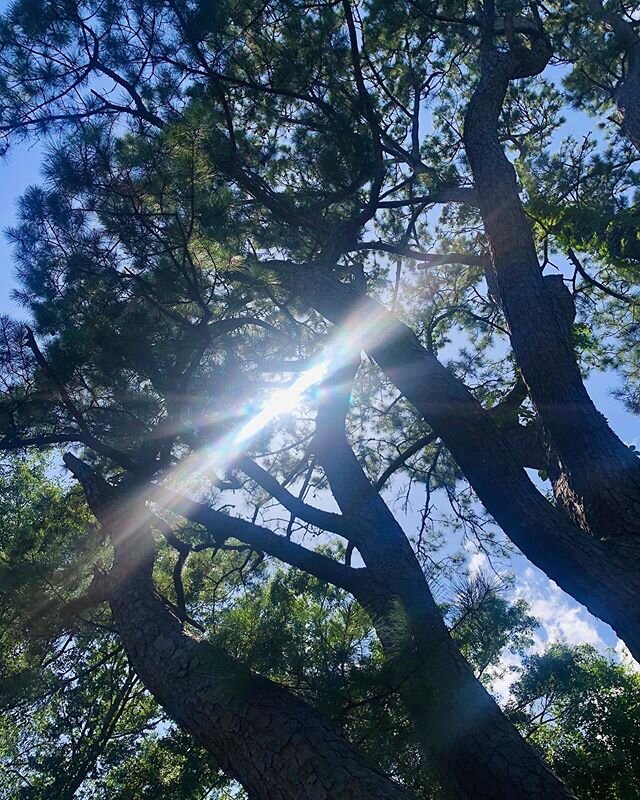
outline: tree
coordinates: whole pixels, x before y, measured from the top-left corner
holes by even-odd
[[[134,680],[114,633],[110,614],[82,615],[69,629],[70,604],[63,599],[70,590],[67,574],[51,565],[70,558],[69,525],[78,524],[78,511],[44,474],[42,466],[16,461],[5,465],[3,528],[5,535],[4,563],[11,564],[10,553],[18,550],[26,555],[32,569],[13,575],[11,591],[25,597],[23,608],[5,600],[2,607],[24,616],[24,621],[3,626],[14,639],[6,641],[1,684],[5,724],[2,760],[7,796],[74,796],[77,791],[129,796],[136,785],[147,797],[151,791],[201,791],[217,784],[216,770],[184,736],[155,734],[162,722],[161,712]],[[375,639],[367,615],[345,592],[331,588],[301,572],[279,572],[265,584],[266,572],[248,568],[245,554],[231,549],[228,560],[211,561],[206,551],[192,554],[184,580],[186,601],[200,609],[200,618],[220,644],[255,669],[296,689],[361,739],[365,735],[371,759],[424,791],[435,782],[430,769],[416,777],[416,736],[393,700],[398,686]],[[515,630],[529,631],[533,622],[520,606],[509,610],[490,585],[478,581],[476,589],[459,596],[448,613],[455,631],[484,664],[497,661],[504,641]],[[34,628],[32,598],[38,579],[53,578],[48,588],[53,597]],[[157,562],[157,585],[169,594],[173,558],[167,543]],[[495,642],[478,643],[473,634],[474,625],[482,627],[478,613],[490,615]],[[42,509],[44,495],[54,507],[46,509],[51,526],[32,542],[33,525]],[[211,605],[211,580],[216,582],[215,596],[233,596],[249,576],[250,590],[241,598]],[[395,724],[406,754],[389,752],[385,731]],[[138,782],[132,782],[130,770],[135,767]],[[16,658],[18,652],[28,654],[28,660]],[[83,566],[72,560],[77,575]],[[59,537],[50,535],[54,524]],[[327,669],[327,659],[336,665]]]
[[[54,620],[47,614],[48,625],[13,627],[33,659],[30,671],[12,656],[13,648],[5,639],[6,662],[2,674],[3,735],[0,756],[3,797],[20,797],[200,797],[226,782],[203,752],[177,729],[158,733],[159,710],[147,694],[130,698],[117,726],[104,738],[99,737],[113,719],[109,698],[120,679],[127,680],[128,667],[109,627],[109,617],[102,614],[98,625],[85,616],[75,631],[78,643],[55,649]],[[434,775],[416,751],[415,735],[384,669],[384,658],[367,615],[348,594],[296,570],[279,570],[275,574],[243,568],[244,555],[232,550],[216,574],[204,550],[190,559],[184,573],[185,594],[191,606],[212,600],[207,578],[216,577],[215,597],[228,599],[211,607],[205,619],[209,630],[237,658],[304,695],[366,748],[367,757],[425,797],[440,797]],[[515,682],[507,712],[581,797],[634,797],[636,674],[597,654],[592,648],[553,645],[542,655],[527,656],[521,677]],[[530,645],[535,624],[522,601],[510,607],[496,585],[481,576],[461,587],[443,610],[455,637],[477,673],[490,683],[506,641],[522,656]],[[3,529],[15,544],[27,526],[31,504],[41,507],[43,489],[55,490],[37,466],[16,460],[5,464],[3,494],[14,502],[21,498],[20,517],[10,515],[8,501],[3,508]],[[173,558],[168,544],[160,553],[158,579],[163,591],[169,591]],[[34,543],[31,559],[55,557],[69,542],[49,536],[46,552]],[[12,589],[32,587],[35,570],[14,578]],[[232,598],[245,579],[250,580],[242,597]],[[57,592],[66,591],[66,584],[58,572]],[[69,505],[60,492],[61,516]]]
[[[100,552],[109,563],[97,530],[91,527],[85,502],[76,489],[63,488],[49,475],[52,464],[44,459],[28,460],[16,456],[3,461],[0,553],[2,594],[0,598],[2,657],[0,664],[0,785],[4,798],[88,797],[107,781],[113,797],[125,779],[117,774],[135,759],[134,752],[142,750],[140,761],[147,763],[146,782],[157,772],[157,797],[163,785],[166,796],[187,797],[189,781],[212,788],[219,780],[217,767],[192,743],[185,747],[184,734],[166,730],[167,723],[158,707],[133,673],[107,614],[69,615],[69,599],[83,582]],[[154,733],[164,726],[165,734]]]
[[[435,263],[432,255],[404,243],[420,235],[412,216],[438,202],[462,202],[468,218],[479,202],[486,222],[497,197],[523,250],[518,257],[499,231],[486,230],[492,264],[486,277],[507,316],[515,355],[545,431],[548,469],[561,513],[542,500],[481,408],[405,327],[384,316],[390,332],[384,347],[367,341],[367,348],[446,445],[485,506],[512,539],[547,574],[617,630],[636,653],[637,621],[630,595],[638,579],[630,565],[636,515],[628,498],[637,491],[637,459],[610,431],[585,392],[565,327],[572,313],[561,291],[562,315],[545,289],[559,281],[543,280],[511,168],[503,155],[497,125],[511,80],[542,72],[552,53],[542,19],[519,17],[512,31],[488,5],[484,17],[442,16],[421,7],[393,5],[383,12],[374,5],[365,19],[367,51],[360,54],[352,9],[264,6],[188,7],[184,11],[171,3],[130,8],[114,4],[96,14],[49,3],[36,15],[30,6],[16,6],[6,36],[5,132],[10,135],[88,119],[127,117],[142,127],[160,128],[184,115],[186,95],[209,120],[208,149],[212,170],[245,201],[242,214],[255,207],[250,255],[284,247],[289,261],[260,258],[258,267],[275,269],[281,284],[336,323],[366,299],[358,287],[340,285],[339,277],[376,249]],[[446,129],[446,119],[465,114],[454,95],[429,81],[429,70],[449,76],[459,68],[473,80],[482,55],[497,83],[489,88],[482,79],[466,119],[464,141]],[[474,172],[487,171],[472,188],[459,158],[443,171],[437,148],[430,157],[431,138],[420,142],[420,108],[438,95],[446,109],[442,138],[456,155],[464,145]],[[543,109],[545,123],[535,131],[538,151],[558,124],[556,96],[549,87],[536,98],[536,89],[513,97],[510,108],[523,101]],[[395,77],[381,73],[390,39],[408,41]],[[523,265],[513,291],[522,303],[509,317],[509,289],[499,277],[514,259]],[[516,143],[527,138],[526,111],[514,113]],[[384,240],[365,241],[360,234],[375,216]],[[489,263],[478,251],[454,257],[468,264]],[[553,353],[559,375],[546,381],[546,355]],[[441,410],[444,403],[470,425],[463,429]],[[48,27],[52,34],[43,51],[32,45]],[[260,47],[255,48],[241,34],[260,30]],[[583,410],[567,421],[563,416],[567,403]],[[488,146],[496,156],[495,169],[481,158]],[[100,76],[114,89],[95,88],[90,79]],[[231,54],[222,67],[217,63],[215,53]],[[293,76],[290,64],[308,64]],[[455,228],[446,235],[446,242],[455,240]],[[368,314],[384,313],[371,305]]]
[[[637,726],[633,724],[633,707],[637,703],[640,686],[638,673],[625,664],[616,663],[586,644],[575,648],[557,644],[547,648],[543,654],[527,657],[524,672],[513,687],[513,696],[508,710],[528,737],[547,757],[557,771],[580,797],[632,798],[638,794],[637,756],[638,740]]]
[[[195,547],[239,546],[268,554],[351,593],[369,612],[416,735],[447,790],[460,796],[569,796],[499,712],[452,642],[411,544],[374,486],[426,447],[427,463],[411,467],[427,488],[426,521],[432,488],[442,487],[462,523],[482,532],[482,523],[461,482],[466,480],[509,538],[553,579],[607,622],[639,653],[636,501],[640,471],[636,455],[616,437],[585,391],[576,344],[574,299],[559,276],[543,275],[538,254],[555,246],[554,230],[532,228],[504,142],[518,148],[521,179],[532,185],[537,171],[554,181],[543,163],[563,102],[558,85],[514,83],[541,74],[553,54],[548,32],[558,21],[548,9],[485,6],[470,17],[466,8],[372,3],[359,15],[352,5],[121,3],[105,5],[25,2],[11,8],[3,30],[2,128],[8,137],[59,131],[62,138],[47,160],[48,190],[32,190],[23,202],[21,225],[12,232],[32,328],[5,321],[3,447],[8,450],[74,444],[84,449],[64,457],[113,547],[114,563],[73,606],[108,601],[127,654],[140,679],[166,709],[256,796],[294,797],[308,779],[336,796],[400,796],[399,790],[369,769],[323,719],[281,687],[246,671],[218,646],[191,638],[180,572]],[[232,424],[238,408],[266,392],[268,377],[301,374],[288,388],[294,400],[326,371],[312,424],[301,409],[290,425],[275,425],[268,405],[243,426]],[[154,590],[155,531],[177,550],[173,609]],[[346,564],[292,539],[297,522],[346,541]],[[440,364],[436,352],[454,326],[465,328],[472,350],[453,371]],[[632,279],[619,269],[613,293],[583,268],[564,226],[586,287],[635,308]],[[291,515],[283,536],[256,522],[264,500],[273,497]],[[252,521],[214,509],[218,492],[235,492],[257,509]],[[332,494],[340,514],[310,506],[303,497],[313,485]],[[531,465],[550,477],[554,503],[538,491],[523,469]],[[179,516],[208,532],[203,542],[180,538],[174,529]],[[263,745],[261,702],[267,702],[275,761]],[[306,758],[294,776],[281,769],[301,747]],[[453,88],[456,74],[475,85],[471,97]],[[608,170],[633,177],[634,157],[622,166]],[[509,355],[496,363],[489,349],[496,342]],[[439,224],[428,211],[441,202],[445,210]],[[428,108],[433,131],[421,135]],[[365,566],[351,566],[354,549]],[[331,358],[316,356],[328,342]],[[361,348],[372,362],[360,368]]]

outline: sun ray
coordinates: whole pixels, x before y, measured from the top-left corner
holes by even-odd
[[[139,524],[149,520],[150,509],[144,510],[147,499],[170,512],[180,515],[180,508],[175,505],[176,492],[180,494],[183,502],[189,497],[196,499],[204,484],[211,481],[211,475],[226,472],[238,458],[246,452],[259,433],[278,417],[295,411],[311,389],[320,387],[364,349],[371,349],[391,335],[394,319],[382,306],[378,309],[369,305],[353,313],[333,334],[323,351],[313,358],[310,366],[287,387],[273,391],[257,410],[225,435],[198,448],[172,467],[153,488],[152,494],[143,489],[142,506],[135,500],[137,511],[131,519],[132,530]],[[237,416],[247,416],[246,409]]]

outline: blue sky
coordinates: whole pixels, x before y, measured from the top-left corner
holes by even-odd
[[[4,233],[7,227],[13,225],[16,219],[17,200],[27,187],[39,181],[40,175],[41,146],[24,143],[11,150],[8,158],[0,163],[0,184],[1,188],[0,205],[0,227],[2,231],[2,237],[0,241],[0,313],[10,313],[19,315],[22,313],[18,306],[9,298],[15,285],[15,271],[11,249]]]

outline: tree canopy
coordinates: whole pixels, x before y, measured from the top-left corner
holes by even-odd
[[[20,0],[0,19],[0,133],[6,158],[26,140],[43,142],[42,182],[24,193],[10,237],[23,318],[2,318],[0,351],[1,532],[2,704],[0,780],[14,797],[235,797],[235,780],[251,798],[630,798],[636,795],[637,674],[585,646],[553,645],[530,653],[536,623],[524,601],[514,601],[505,573],[514,547],[621,637],[636,658],[640,657],[639,549],[640,461],[591,401],[584,379],[595,371],[614,376],[621,405],[638,411],[638,184],[640,84],[637,14],[624,2],[531,3],[228,1],[213,2]],[[502,709],[491,692],[506,648],[524,661]],[[469,548],[484,553],[497,580],[466,571]]]

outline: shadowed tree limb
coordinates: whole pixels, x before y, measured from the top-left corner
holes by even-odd
[[[248,545],[257,551],[261,551],[313,575],[323,581],[331,583],[354,594],[361,586],[366,579],[366,570],[352,568],[319,553],[310,550],[284,537],[256,524],[217,511],[202,503],[196,502],[181,494],[162,487],[158,487],[149,493],[149,499],[196,523],[203,525],[221,544],[228,538],[234,538]]]
[[[242,457],[236,463],[247,475],[270,494],[288,510],[298,518],[323,530],[334,532],[344,537],[347,533],[347,529],[341,515],[314,508],[292,494],[286,489],[264,469],[251,459],[247,457]]]
[[[240,782],[255,800],[299,800],[307,795],[309,785],[321,790],[326,800],[415,800],[414,796],[365,764],[332,724],[286,688],[256,674],[213,643],[187,634],[180,619],[156,592],[152,578],[155,555],[152,536],[142,496],[110,485],[90,467],[69,453],[64,461],[83,487],[91,509],[110,537],[114,547],[117,580],[109,599],[116,628],[135,673],[171,717],[213,755],[223,771]],[[220,532],[220,519],[213,511],[215,531]],[[337,563],[343,572],[356,572]],[[293,544],[283,540],[291,552]]]

